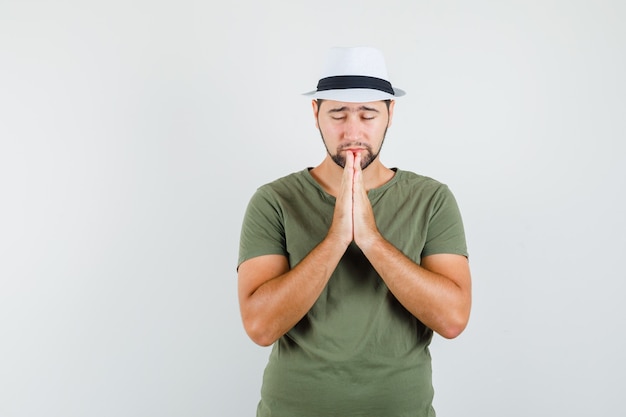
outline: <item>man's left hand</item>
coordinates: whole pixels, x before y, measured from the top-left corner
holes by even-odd
[[[362,248],[373,243],[380,235],[376,225],[373,211],[363,180],[363,172],[361,166],[361,153],[356,153],[353,158],[353,167],[354,171],[353,180],[353,226],[354,240],[357,245]],[[347,155],[347,159],[352,159],[352,155]]]

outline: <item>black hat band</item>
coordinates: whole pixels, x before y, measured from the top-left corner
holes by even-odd
[[[362,88],[367,89],[373,89],[385,92],[394,96],[395,94],[390,82],[383,79],[367,76],[351,76],[345,75],[343,76],[333,76],[320,79],[317,86],[317,91],[321,91],[341,89],[358,89]]]

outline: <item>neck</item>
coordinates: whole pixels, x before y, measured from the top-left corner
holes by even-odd
[[[329,194],[337,197],[340,189],[343,173],[343,169],[338,165],[327,155],[321,164],[309,171],[313,177],[322,187]],[[378,157],[363,171],[363,179],[367,191],[381,186],[393,178],[395,173],[381,163]]]

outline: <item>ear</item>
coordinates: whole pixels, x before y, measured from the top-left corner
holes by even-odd
[[[315,121],[315,125],[318,130],[319,128],[318,117],[319,111],[319,107],[317,101],[318,100],[312,100],[312,108]]]
[[[391,100],[389,106],[389,115],[388,126],[386,127],[390,127],[392,123],[394,106],[395,106],[395,100]]]

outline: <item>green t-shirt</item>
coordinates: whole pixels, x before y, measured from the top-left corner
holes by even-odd
[[[428,348],[433,332],[406,310],[394,297],[358,247],[353,242],[348,248],[319,298],[304,318],[274,344],[265,371],[257,416],[291,417],[354,416],[434,416],[430,353]],[[326,237],[333,216],[335,198],[324,191],[306,169],[260,187],[249,203],[242,226],[238,264],[253,257],[270,254],[286,255],[292,268]],[[390,242],[416,263],[426,256],[440,253],[467,254],[463,225],[456,201],[447,186],[427,177],[396,169],[394,177],[384,185],[368,192],[379,231]]]

